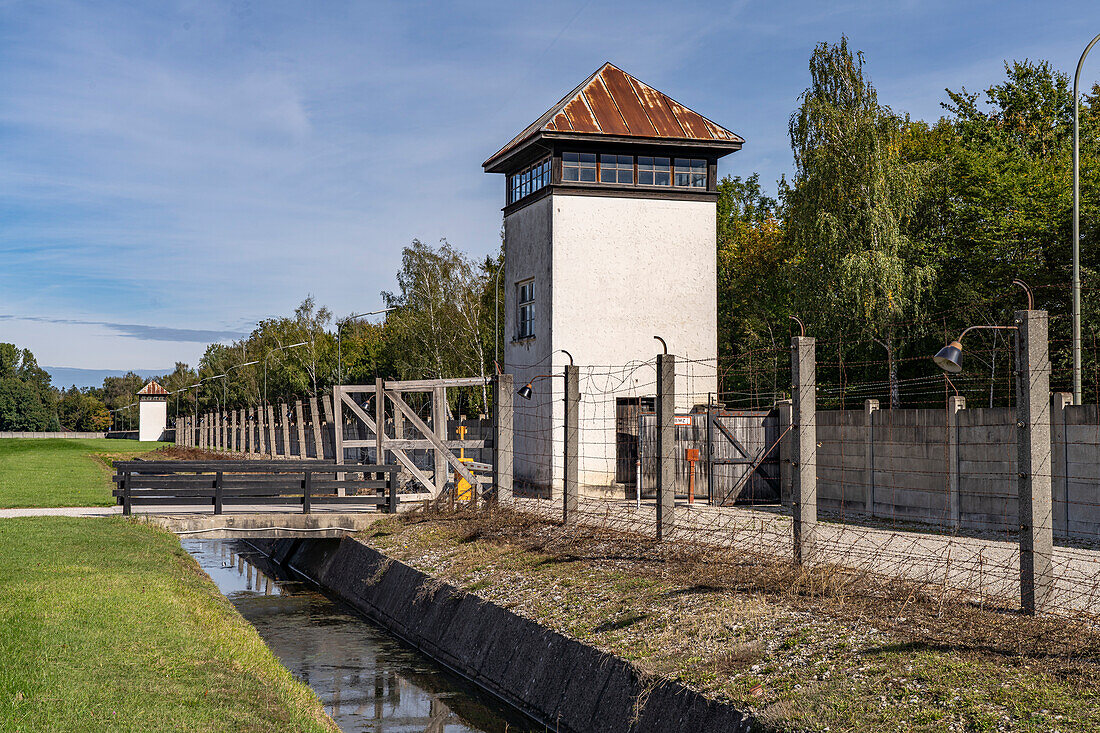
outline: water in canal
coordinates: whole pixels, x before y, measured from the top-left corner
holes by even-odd
[[[436,664],[342,604],[331,599],[305,583],[292,579],[245,543],[232,541],[184,540],[184,546],[285,665],[316,692],[328,712],[344,733],[379,732],[461,733],[471,731],[505,733],[545,730]]]

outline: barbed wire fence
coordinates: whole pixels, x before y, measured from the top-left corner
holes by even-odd
[[[1073,616],[1100,615],[1100,501],[1100,412],[1095,405],[1075,406],[1065,393],[1050,393],[1049,382],[1064,383],[1048,361],[1045,312],[1041,324],[1021,324],[1021,352],[1008,340],[986,350],[968,350],[966,355],[999,360],[1008,376],[921,374],[890,379],[817,382],[817,373],[836,374],[835,343],[821,342],[760,350],[735,365],[668,355],[620,365],[582,365],[560,369],[528,398],[513,403],[515,490],[501,495],[499,504],[571,526],[596,527],[624,537],[646,537],[723,551],[738,561],[789,564],[826,579],[831,592],[859,595],[897,594],[896,581],[939,600]],[[891,393],[900,390],[910,407],[889,410]]]

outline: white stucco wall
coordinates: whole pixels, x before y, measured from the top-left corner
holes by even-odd
[[[514,373],[517,387],[539,373],[559,373],[568,359],[554,350],[569,350],[581,368],[580,483],[592,487],[609,486],[615,477],[615,398],[655,395],[655,370],[650,362],[661,349],[654,336],[661,335],[682,362],[677,371],[677,407],[686,411],[716,389],[717,326],[716,303],[715,202],[553,195],[509,215],[505,221],[506,249],[505,370]],[[516,477],[560,489],[562,461],[562,379],[536,381],[533,401],[516,400]],[[532,341],[513,343],[516,317],[515,284],[531,276],[536,280],[536,335]]]
[[[160,439],[167,426],[167,401],[163,399],[139,399],[139,433],[138,440],[143,441],[156,441]]]
[[[717,389],[716,238],[716,204],[711,201],[679,201],[587,196],[554,196],[553,298],[552,329],[554,348],[567,348],[581,365],[580,482],[589,486],[609,485],[615,478],[615,398],[655,395],[655,368],[647,364],[661,349],[654,336],[661,336],[681,362],[677,369],[677,407],[685,411]]]
[[[550,360],[552,344],[548,314],[551,310],[551,256],[552,218],[551,197],[546,197],[505,217],[505,285],[503,370],[513,374],[517,390],[536,375],[553,372]],[[517,395],[514,400],[515,411],[514,468],[517,480],[542,487],[559,484],[552,480],[552,415],[557,414],[561,420],[561,379],[543,379],[535,382],[533,399],[527,402]],[[535,338],[517,342],[516,284],[530,278],[535,280]]]

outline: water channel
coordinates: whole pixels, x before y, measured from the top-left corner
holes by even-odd
[[[461,733],[479,731],[494,733],[520,733],[546,730],[457,676],[450,673],[338,601],[334,601],[306,583],[292,578],[242,541],[183,540],[184,547],[256,630],[285,666],[316,692],[328,713],[344,733],[412,733]]]

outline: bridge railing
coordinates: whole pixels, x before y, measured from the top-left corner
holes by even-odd
[[[125,516],[131,514],[133,506],[212,506],[215,514],[221,514],[225,506],[258,505],[301,505],[303,513],[310,513],[314,505],[340,505],[356,509],[374,508],[382,511],[397,512],[399,465],[335,464],[325,460],[271,461],[116,461],[113,481],[118,485],[113,493]]]

